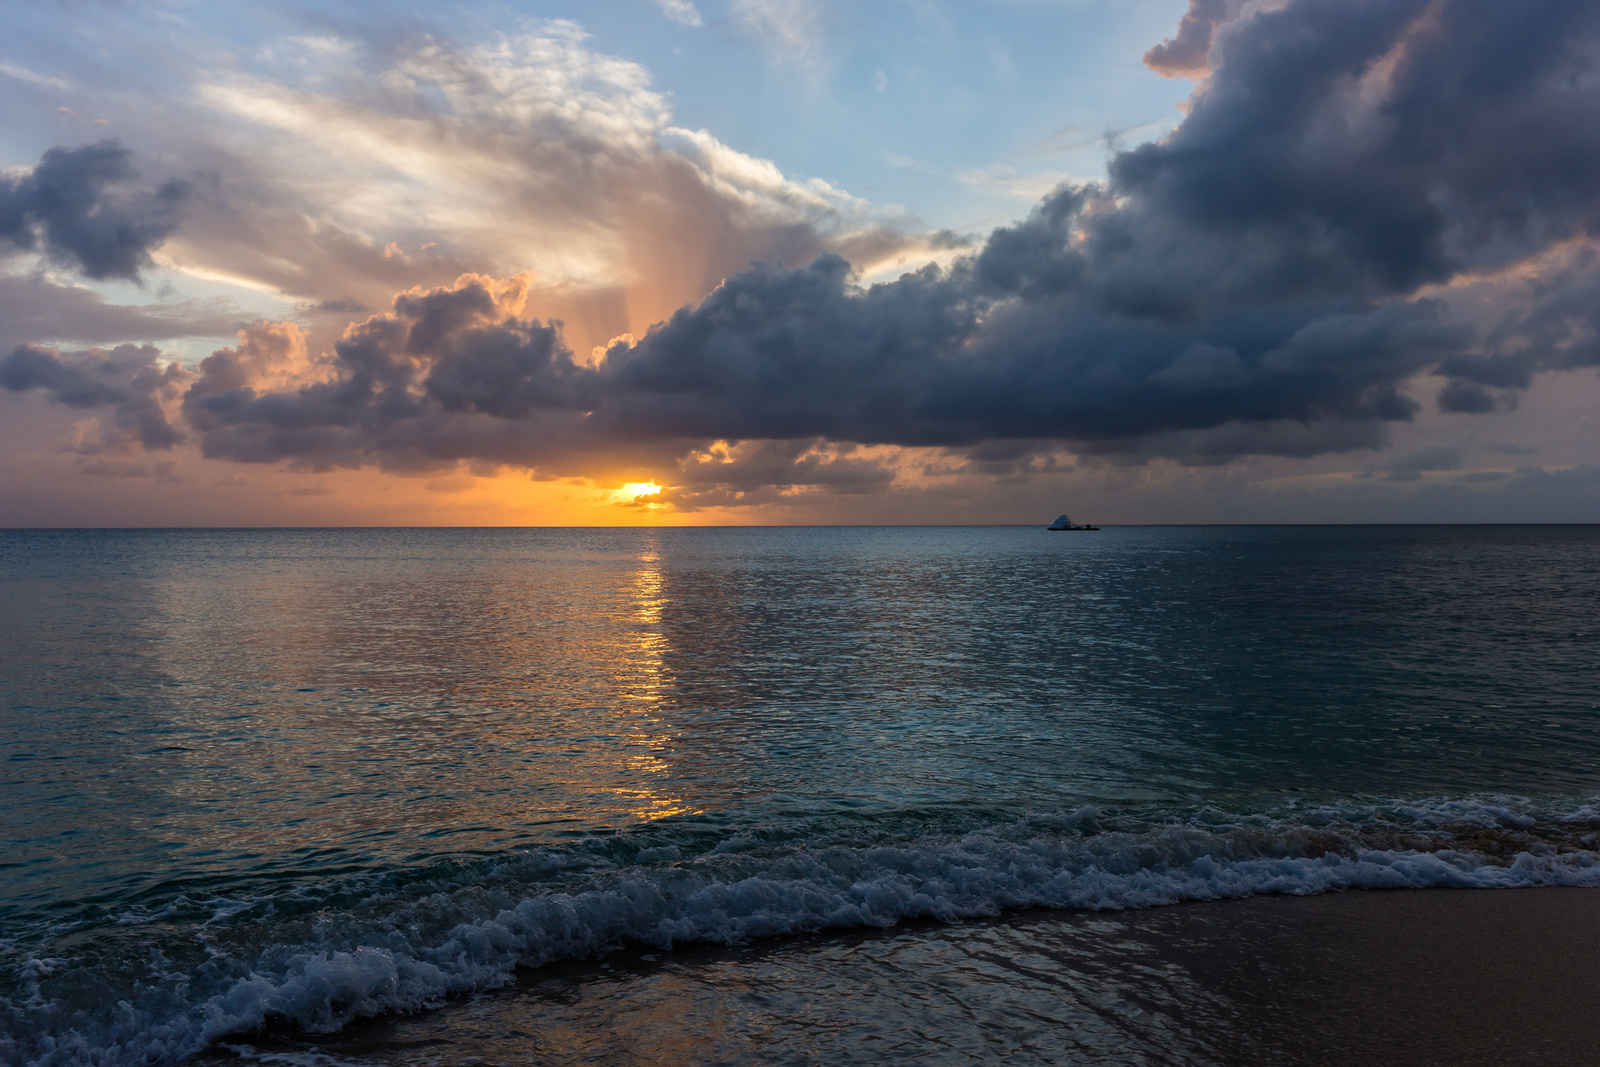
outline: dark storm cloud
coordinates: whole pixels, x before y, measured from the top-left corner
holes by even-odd
[[[147,450],[169,450],[186,437],[167,417],[166,404],[174,400],[192,375],[175,363],[160,364],[158,348],[125,344],[104,352],[65,353],[32,345],[21,345],[0,360],[0,387],[15,392],[40,391],[53,403],[84,410],[111,408],[110,425],[94,424],[93,430],[80,438],[70,449],[85,454]]]
[[[1213,52],[1219,64],[1182,125],[1165,141],[1123,152],[1110,163],[1113,188],[1125,205],[1089,219],[1093,287],[1104,299],[1137,314],[1198,315],[1215,305],[1340,296],[1367,300],[1402,295],[1465,271],[1493,269],[1568,238],[1594,235],[1599,224],[1600,96],[1593,73],[1600,4],[1564,0],[1300,0],[1226,25]]]
[[[815,435],[862,442],[954,445],[996,438],[1047,437],[1082,442],[1088,450],[1141,450],[1154,440],[1204,432],[1251,450],[1302,453],[1382,443],[1376,428],[1414,413],[1402,383],[1432,364],[1465,382],[1499,368],[1502,387],[1523,387],[1531,370],[1594,364],[1595,272],[1586,265],[1482,340],[1443,319],[1441,307],[1412,294],[1464,271],[1493,269],[1561,241],[1594,235],[1600,212],[1600,95],[1591,71],[1600,4],[1407,0],[1302,0],[1219,29],[1216,71],[1173,136],[1114,157],[1109,188],[1061,189],[1018,225],[996,231],[975,259],[946,274],[926,272],[860,294],[848,288],[841,264],[825,259],[802,271],[751,270],[607,362],[613,381],[594,421],[643,433],[734,438]]]
[[[1398,382],[1459,348],[1466,332],[1439,322],[1437,306],[1426,302],[1361,309],[1283,309],[1235,313],[1199,327],[1107,314],[1082,297],[989,304],[978,297],[985,285],[972,269],[912,276],[859,293],[849,286],[844,262],[825,256],[804,270],[757,269],[734,277],[695,308],[681,311],[631,349],[614,349],[604,368],[604,399],[589,420],[609,433],[651,437],[747,439],[815,436],[873,444],[953,446],[1000,438],[1045,438],[1108,442],[1172,430],[1214,427],[1235,420],[1366,421],[1408,418],[1416,405],[1398,392]]]
[[[206,359],[183,404],[208,456],[243,460],[413,467],[471,458],[542,465],[570,453],[655,443],[687,448],[713,441],[828,439],[866,444],[965,446],[1006,438],[1073,439],[1127,451],[1149,435],[1223,427],[1235,422],[1358,425],[1408,417],[1416,405],[1398,392],[1397,382],[1458,348],[1464,332],[1441,322],[1431,301],[1345,310],[1282,310],[1233,316],[1202,329],[1108,315],[1083,304],[986,303],[973,294],[983,286],[970,266],[946,273],[931,269],[860,292],[841,258],[826,255],[804,269],[757,268],[734,276],[699,305],[682,310],[635,345],[618,344],[597,368],[577,364],[553,326],[506,315],[486,279],[467,278],[453,288],[403,294],[393,310],[352,328],[337,345],[329,380],[286,391],[261,391],[235,349]],[[1317,438],[1323,447],[1349,442],[1349,429]],[[1249,436],[1252,450],[1272,450],[1272,438]],[[1296,454],[1308,451],[1303,432],[1291,447]]]
[[[1420,295],[1464,275],[1479,276],[1600,236],[1600,89],[1592,65],[1600,44],[1600,4],[1528,0],[1294,0],[1276,9],[1253,9],[1214,28],[1210,75],[1181,126],[1167,139],[1113,157],[1108,185],[1058,189],[1019,224],[998,230],[972,255],[863,290],[843,258],[825,254],[801,269],[756,264],[592,367],[574,360],[555,324],[527,320],[487,278],[398,297],[392,310],[351,328],[312,385],[266,387],[232,349],[211,358],[183,402],[207,455],[240,460],[417,468],[467,460],[575,470],[603,455],[676,465],[694,499],[780,486],[827,485],[823,471],[882,485],[875,463],[817,450],[813,441],[966,449],[976,463],[1019,464],[1019,456],[983,459],[985,442],[1068,442],[1076,451],[1135,461],[1160,454],[1208,464],[1247,454],[1309,455],[1384,445],[1385,427],[1418,411],[1405,383],[1432,369],[1448,378],[1443,406],[1468,412],[1502,406],[1540,370],[1595,366],[1600,270],[1579,254],[1483,334],[1449,319],[1446,302]],[[718,440],[737,446],[716,462],[696,460]]]
[[[1055,442],[1026,439],[1010,440],[987,440],[969,448],[951,451],[952,459],[959,458],[959,463],[928,463],[922,471],[931,476],[946,474],[979,474],[1004,482],[1022,482],[1040,474],[1059,473],[1072,468],[1072,464],[1059,455],[1062,446]]]
[[[131,151],[111,140],[69,149],[60,147],[48,150],[31,172],[17,177],[0,177],[0,245],[26,252],[41,250],[52,260],[75,267],[93,279],[118,277],[137,281],[141,269],[150,263],[150,252],[176,228],[178,209],[189,196],[189,185],[172,180],[151,193],[124,193],[113,189],[132,179]]]
[[[1515,407],[1518,391],[1528,389],[1534,375],[1542,371],[1583,369],[1600,366],[1600,274],[1593,251],[1585,249],[1568,268],[1534,282],[1526,304],[1508,311],[1474,350],[1446,359],[1438,369],[1451,379],[1439,393],[1440,406],[1446,410],[1475,413]]]

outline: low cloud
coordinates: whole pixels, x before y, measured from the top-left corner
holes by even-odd
[[[975,259],[945,273],[934,268],[861,291],[843,259],[826,255],[804,269],[759,268],[742,273],[632,344],[621,340],[595,366],[578,362],[554,325],[522,316],[526,280],[465,276],[452,286],[401,294],[391,311],[351,327],[319,367],[320,380],[288,389],[266,387],[266,347],[267,323],[246,332],[240,346],[209,357],[185,395],[184,410],[208,456],[245,461],[414,469],[478,460],[567,470],[594,454],[640,449],[657,456],[683,455],[719,441],[831,441],[873,445],[969,447],[996,440],[1067,440],[1101,453],[1165,450],[1187,454],[1300,453],[1372,445],[1373,428],[1414,412],[1398,383],[1461,346],[1463,331],[1439,322],[1437,304],[1421,302],[1350,311],[1242,317],[1222,327],[1185,327],[1100,314],[1083,305],[1038,304],[981,296],[988,285]]]
[[[297,327],[265,322],[241,332],[239,346],[219,351],[201,363],[198,376],[184,394],[182,407],[207,457],[247,462],[289,461],[313,469],[377,463],[389,469],[426,470],[468,460],[528,464],[530,457],[560,451],[562,439],[581,430],[581,413],[594,404],[595,372],[578,364],[553,325],[519,317],[528,293],[525,276],[502,281],[468,274],[451,287],[406,292],[397,297],[392,311],[348,328],[330,356],[312,365]],[[278,374],[293,384],[275,389],[267,375]]]
[[[1555,257],[1552,269],[1504,284],[1520,298],[1485,335],[1482,345],[1443,362],[1439,372],[1451,378],[1437,397],[1442,410],[1470,413],[1515,409],[1519,393],[1529,388],[1536,373],[1600,367],[1600,256],[1588,245]]]
[[[96,279],[119,278],[138,281],[141,270],[151,264],[151,252],[177,228],[179,210],[192,193],[189,184],[172,180],[151,191],[130,191],[127,187],[134,177],[130,151],[112,139],[71,149],[62,147],[49,149],[31,171],[15,176],[0,176],[0,251],[42,252],[47,258]]]
[[[22,344],[0,360],[0,387],[15,392],[38,391],[52,403],[80,410],[109,409],[108,425],[95,418],[82,423],[68,450],[84,455],[125,454],[147,451],[169,451],[186,436],[174,423],[168,411],[192,375],[176,363],[162,363],[158,348],[125,344],[108,351],[65,352]]]
[[[1459,470],[1463,465],[1461,447],[1457,444],[1436,444],[1422,447],[1394,458],[1387,465],[1386,481],[1419,481],[1424,473]]]

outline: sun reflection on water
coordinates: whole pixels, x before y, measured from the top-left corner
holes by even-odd
[[[647,788],[616,788],[616,795],[632,799],[631,815],[643,821],[696,813],[681,797],[661,791],[673,769],[660,755],[673,741],[671,726],[660,715],[665,688],[664,661],[667,642],[662,621],[666,602],[659,541],[654,535],[643,543],[627,587],[632,599],[631,624],[619,694],[636,711],[644,714],[627,736],[632,752],[625,761],[634,774],[661,785]]]
[[[499,554],[453,561],[354,561],[299,557],[294,542],[256,578],[174,568],[151,584],[151,665],[158,668],[150,708],[166,710],[152,731],[167,737],[158,787],[166,798],[147,833],[211,848],[278,851],[308,848],[478,849],[549,840],[578,826],[609,830],[705,810],[674,761],[682,730],[676,716],[667,621],[672,576],[663,574],[664,545],[650,535],[618,554],[611,540],[557,550],[507,537]],[[206,814],[219,802],[251,796],[251,815],[220,823]],[[376,556],[404,536],[373,534],[365,550]]]

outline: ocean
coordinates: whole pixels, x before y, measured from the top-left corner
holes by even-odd
[[[0,531],[0,1061],[25,1065],[581,1063],[1262,1063],[1280,1045],[1257,1022],[1316,1010],[1291,972],[1363,930],[1390,947],[1434,921],[1462,933],[1469,901],[1576,901],[1581,913],[1600,877],[1600,527],[1396,527],[858,528]]]

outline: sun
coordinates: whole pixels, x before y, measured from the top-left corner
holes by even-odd
[[[644,497],[653,496],[661,492],[662,487],[655,483],[636,483],[625,483],[621,488],[612,493],[613,500],[619,503],[630,503]]]

